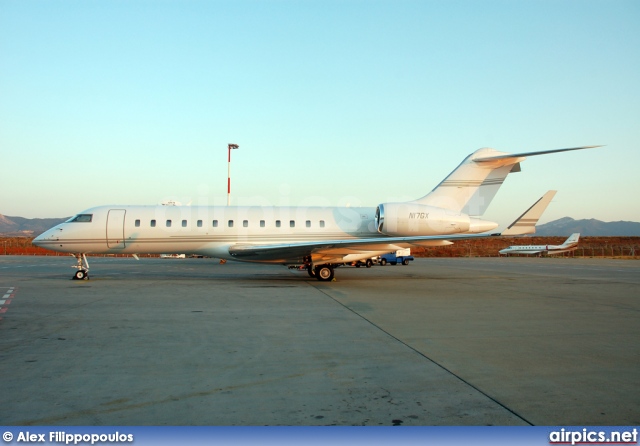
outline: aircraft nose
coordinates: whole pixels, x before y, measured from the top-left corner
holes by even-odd
[[[58,240],[58,234],[61,229],[56,228],[52,228],[37,236],[31,243],[36,246],[41,246],[48,241],[54,240]]]
[[[41,235],[38,236],[32,240],[32,244],[36,246],[39,246],[39,244],[42,240],[41,239]]]
[[[32,244],[36,246],[42,246],[40,245],[44,242],[46,234],[50,231],[47,231],[39,235],[35,238],[33,239]]]

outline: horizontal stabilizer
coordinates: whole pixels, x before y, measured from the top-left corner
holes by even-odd
[[[593,146],[585,146],[572,148],[556,149],[549,150],[543,151],[539,151],[524,153],[510,154],[506,154],[494,156],[484,157],[474,159],[473,161],[477,163],[487,163],[499,160],[511,159],[512,157],[515,161],[518,158],[532,156],[561,152],[603,147],[602,145],[595,145]]]
[[[548,205],[555,195],[557,191],[551,190],[546,193],[537,201],[501,233],[501,235],[518,235],[531,234],[535,233],[535,226]]]

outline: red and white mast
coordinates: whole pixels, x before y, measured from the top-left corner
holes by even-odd
[[[230,204],[230,173],[231,153],[231,149],[236,149],[240,148],[238,144],[228,144],[228,181],[227,206],[231,205]]]

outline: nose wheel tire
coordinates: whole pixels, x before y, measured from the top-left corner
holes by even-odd
[[[315,270],[315,274],[316,278],[320,281],[329,281],[333,280],[334,276],[334,272],[333,268],[329,265],[319,265],[321,266],[317,266]]]
[[[78,270],[74,275],[73,279],[76,280],[87,280],[88,278],[88,272],[85,270]]]

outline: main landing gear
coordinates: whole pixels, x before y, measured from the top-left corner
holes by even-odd
[[[314,267],[311,265],[307,265],[306,269],[310,277],[313,277],[320,281],[332,281],[334,278],[334,272],[333,265],[326,264],[324,265],[318,265]]]
[[[316,278],[320,281],[332,281],[334,277],[334,270],[332,265],[328,264],[324,265],[319,265],[315,267],[315,274]]]
[[[334,278],[334,264],[328,264],[314,265],[311,256],[307,256],[303,258],[303,265],[300,266],[299,269],[306,269],[309,276],[315,278],[320,281],[332,281]]]
[[[89,266],[88,261],[84,253],[80,253],[73,255],[77,260],[77,264],[71,267],[78,269],[72,278],[74,280],[88,280],[89,278],[88,271],[89,273]]]

